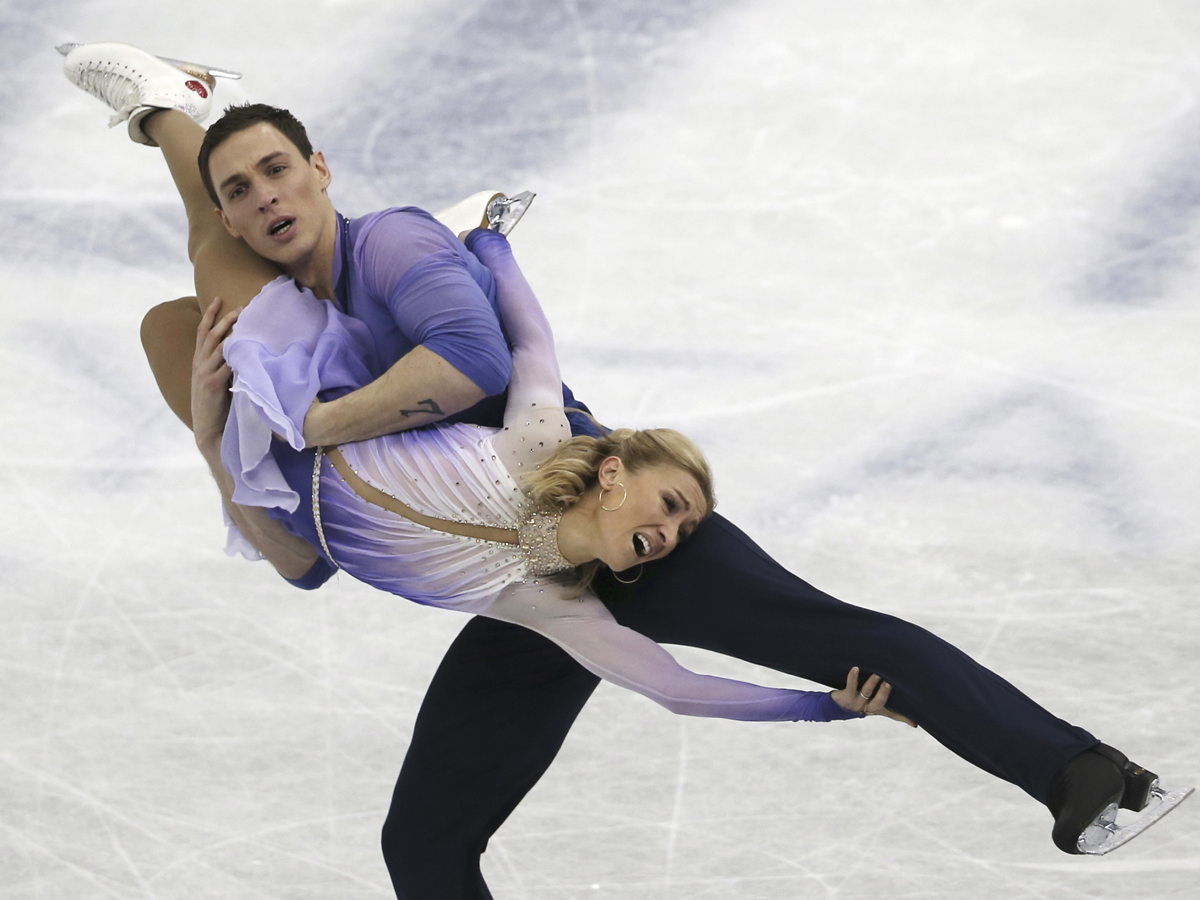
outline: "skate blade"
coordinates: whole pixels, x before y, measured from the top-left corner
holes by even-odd
[[[234,80],[242,79],[241,73],[202,64],[189,62],[165,57],[158,57],[165,62],[180,69],[199,76],[203,73],[213,76]],[[65,57],[74,49],[83,45],[77,42],[69,42],[56,46],[56,50]]]
[[[483,191],[472,195],[448,208],[435,213],[434,217],[449,228],[456,236],[476,228],[487,227],[487,208],[493,200],[504,197],[503,192],[491,191]]]
[[[526,191],[511,197],[493,201],[499,207],[497,214],[493,214],[493,204],[489,203],[487,213],[489,223],[487,227],[507,237],[526,212],[536,196],[534,192]]]
[[[1105,855],[1123,846],[1146,830],[1174,809],[1194,792],[1195,788],[1189,787],[1168,791],[1156,786],[1151,789],[1152,800],[1159,800],[1156,805],[1148,806],[1139,818],[1124,826],[1116,824],[1117,804],[1111,804],[1099,818],[1083,832],[1078,841],[1079,852],[1086,855]]]
[[[240,80],[243,74],[203,64],[185,61],[164,57],[158,57],[165,62],[176,67],[193,74],[206,73],[212,76],[234,80]]]

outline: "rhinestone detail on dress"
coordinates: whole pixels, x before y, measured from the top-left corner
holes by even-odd
[[[564,510],[550,503],[534,503],[523,506],[517,526],[518,545],[525,559],[529,577],[539,577],[563,572],[575,568],[559,552],[557,541],[558,526]]]
[[[326,540],[321,518],[320,505],[320,485],[322,461],[324,457],[324,447],[318,447],[314,459],[311,498],[314,523],[318,538],[328,560],[336,568],[341,568],[333,558]]]

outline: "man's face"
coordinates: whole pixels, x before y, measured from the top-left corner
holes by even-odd
[[[330,220],[332,208],[324,192],[332,179],[321,153],[315,153],[306,162],[296,146],[273,126],[261,123],[234,134],[215,149],[209,159],[210,174],[221,204],[220,214],[230,234],[243,239],[255,252],[287,269],[310,258]]]

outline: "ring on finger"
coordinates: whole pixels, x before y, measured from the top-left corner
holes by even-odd
[[[871,699],[871,695],[865,694],[861,691],[859,691],[858,694],[861,698],[868,701]]]

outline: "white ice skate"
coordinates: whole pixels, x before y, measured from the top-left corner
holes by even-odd
[[[129,136],[136,142],[154,146],[154,141],[141,129],[141,122],[150,113],[159,109],[178,109],[201,123],[211,110],[216,77],[241,78],[238,73],[183,61],[156,57],[132,46],[116,43],[64,44],[57,48],[64,56],[64,72],[71,82],[106,103],[115,112],[108,125],[112,127],[127,120]]]
[[[503,235],[509,234],[530,206],[536,194],[527,191],[511,197],[496,191],[485,191],[477,193],[438,213],[434,216],[457,235],[481,227],[498,232]]]
[[[1139,835],[1175,808],[1195,790],[1191,786],[1168,791],[1160,787],[1156,777],[1150,786],[1146,805],[1141,809],[1138,817],[1124,824],[1117,823],[1118,803],[1110,804],[1098,818],[1083,831],[1078,840],[1079,853],[1089,855],[1104,855],[1122,846]]]

